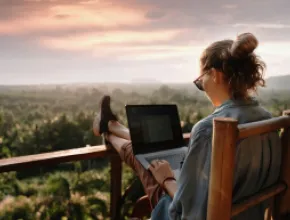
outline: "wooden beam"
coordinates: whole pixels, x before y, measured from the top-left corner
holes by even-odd
[[[252,136],[277,130],[284,127],[289,127],[290,125],[290,117],[284,116],[279,116],[281,117],[277,117],[266,120],[238,125],[239,133],[239,139],[246,138],[250,136]]]
[[[33,155],[23,156],[13,158],[3,159],[0,160],[0,173],[2,172],[15,171],[32,167],[37,166],[43,166],[51,164],[57,164],[67,162],[89,159],[108,156],[116,154],[116,153],[109,149],[105,145],[96,146],[79,148],[67,150],[58,151],[46,153]]]
[[[254,195],[247,199],[238,203],[239,204],[234,204],[232,210],[231,214],[232,216],[233,217],[250,208],[260,203],[261,202],[273,197],[276,195],[277,195],[286,190],[287,186],[283,183],[280,183],[273,186],[263,190],[258,193],[259,194]]]
[[[119,156],[120,155],[116,155],[111,157],[110,162],[111,167],[110,171],[111,181],[110,188],[111,186],[110,201],[110,209],[111,219],[114,220],[120,220],[121,218],[121,200],[122,194],[121,190],[122,186],[122,162]]]
[[[25,169],[36,166],[43,166],[51,164],[57,164],[67,162],[97,158],[101,158],[116,155],[116,152],[111,150],[111,149],[104,145],[100,145],[98,146],[94,146],[78,148],[66,150],[50,152],[48,153],[39,154],[24,156],[17,157],[4,159],[0,159],[0,173],[3,172],[15,171]],[[186,142],[190,139],[190,133],[184,133],[183,136]]]
[[[230,220],[231,216],[232,198],[233,179],[234,171],[235,166],[234,161],[238,132],[237,125],[238,125],[238,121],[231,118],[214,118],[213,127],[213,137],[212,144],[211,165],[210,175],[209,190],[208,201],[207,214],[207,220],[218,220],[216,219]]]
[[[122,178],[122,162],[116,152],[104,145],[99,146],[85,147],[73,149],[65,150],[33,155],[23,156],[11,158],[3,159],[0,160],[0,172],[19,171],[17,170],[27,169],[31,167],[40,166],[45,166],[51,164],[57,164],[62,163],[96,158],[111,157],[110,161],[111,171],[110,173],[111,177],[111,203],[110,205],[111,219],[117,220],[120,219],[120,209]],[[190,133],[186,133],[182,135],[187,143],[190,137]]]
[[[290,127],[288,127],[283,129],[281,136],[282,146],[282,160],[281,169],[280,180],[286,183],[288,187],[288,188],[285,193],[277,197],[276,204],[276,208],[277,212],[275,214],[278,218],[278,219],[282,216],[289,213],[290,211],[290,188],[289,190],[290,184]],[[288,110],[283,112],[283,116],[284,115],[290,119],[290,110]]]

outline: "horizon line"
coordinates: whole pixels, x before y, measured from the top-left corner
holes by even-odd
[[[134,79],[136,80],[126,81],[108,81],[102,82],[98,81],[90,82],[51,82],[47,83],[43,82],[39,83],[13,83],[1,84],[0,82],[0,86],[4,87],[4,86],[8,87],[7,86],[13,87],[14,86],[52,86],[57,85],[61,86],[65,85],[88,84],[137,84],[135,85],[142,84],[153,84],[151,85],[158,84],[190,84],[193,82],[189,81],[183,81],[171,82],[173,81],[168,82],[164,81],[160,81],[153,79],[147,79],[149,80],[143,79],[145,80],[139,79]],[[272,78],[274,78],[284,76],[290,76],[290,74],[282,74],[280,75],[265,77],[265,80]]]

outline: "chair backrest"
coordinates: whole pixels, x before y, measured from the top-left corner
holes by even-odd
[[[271,198],[273,202],[270,209],[268,209],[268,216],[272,216],[275,219],[279,219],[290,211],[290,190],[287,190],[287,186],[290,185],[290,110],[288,110],[283,112],[283,116],[278,117],[267,120],[239,125],[237,121],[231,118],[215,118],[213,125],[212,154],[208,201],[207,216],[207,220],[214,220],[219,219],[224,220],[228,220],[251,207]],[[283,129],[280,136],[282,145],[282,163],[279,181],[271,186],[258,192],[250,197],[233,205],[232,204],[233,182],[234,176],[235,162],[236,146],[238,141],[245,138],[274,131],[279,129]]]

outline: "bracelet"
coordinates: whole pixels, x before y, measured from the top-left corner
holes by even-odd
[[[176,181],[175,177],[168,177],[164,179],[161,186],[162,186],[162,188],[166,191],[164,183],[168,180],[175,180]]]

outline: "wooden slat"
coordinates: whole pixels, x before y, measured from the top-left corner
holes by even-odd
[[[0,160],[0,172],[16,171],[18,170],[25,169],[36,166],[41,165],[41,166],[51,164],[55,164],[73,161],[103,157],[109,156],[116,153],[110,150],[104,145],[99,145],[101,146],[97,146],[78,148],[67,150],[57,151],[53,152],[34,155],[24,156],[12,158],[4,159]]]
[[[270,132],[284,127],[289,127],[290,125],[290,118],[286,116],[282,116],[278,117],[266,120],[238,125],[239,133],[239,139],[246,138],[250,136],[258,135],[258,134]]]
[[[100,146],[95,146],[78,148],[66,150],[58,151],[51,152],[47,153],[32,155],[3,159],[0,160],[0,173],[2,172],[15,171],[35,166],[43,166],[51,164],[57,164],[67,162],[97,158],[108,157],[106,156],[116,155],[116,153],[108,148],[104,145],[98,145]],[[190,133],[186,133],[182,135],[187,142],[190,137]]]
[[[287,186],[283,183],[280,183],[278,184],[268,188],[249,198],[237,204],[234,204],[232,210],[231,214],[232,216],[233,217],[246,210],[260,203],[261,202],[273,197],[286,190]]]
[[[290,187],[290,127],[283,129],[281,136],[282,148],[282,160],[281,169],[280,180],[284,182]],[[277,197],[276,204],[276,208],[277,212],[274,214],[279,217],[286,214],[290,212],[290,191],[289,189],[284,193]],[[284,111],[283,114],[290,119],[290,110],[286,111]]]
[[[236,145],[238,133],[237,126],[239,121],[229,118],[215,118],[213,125],[213,140],[212,145],[211,166],[209,188],[208,202],[207,213],[207,220],[216,220],[218,219],[229,220],[231,216],[232,196],[233,181],[234,169],[233,171]]]
[[[110,201],[110,209],[111,219],[114,220],[120,220],[121,218],[121,200],[122,194],[121,190],[122,186],[122,162],[119,156],[120,155],[116,155],[111,157],[111,164],[110,162],[111,168],[110,172],[111,178],[111,183],[110,188],[111,186]]]

